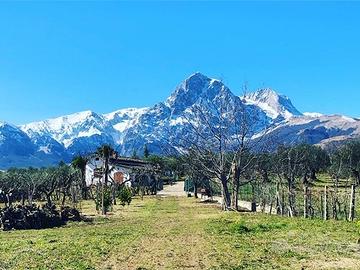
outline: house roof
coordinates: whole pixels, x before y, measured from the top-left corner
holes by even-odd
[[[149,162],[137,159],[126,158],[120,157],[116,157],[118,158],[111,158],[110,160],[110,164],[116,165],[129,168],[140,168],[138,169],[145,168],[152,168],[152,166],[155,170],[155,166]]]

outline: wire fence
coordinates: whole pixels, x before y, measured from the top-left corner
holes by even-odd
[[[280,185],[272,183],[250,183],[241,187],[239,196],[240,200],[247,201],[256,202],[257,206],[263,211],[286,216],[302,216],[308,218],[335,219],[355,220],[357,211],[356,202],[360,195],[360,191],[354,185],[339,188],[332,186],[317,187],[315,186],[300,186],[290,189],[285,185]]]

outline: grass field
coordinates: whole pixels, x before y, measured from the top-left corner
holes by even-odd
[[[71,223],[62,228],[34,231],[22,231],[0,232],[0,269],[360,269],[359,224],[355,222],[310,220],[286,218],[262,214],[223,212],[213,205],[204,205],[191,198],[164,198],[148,197],[143,200],[137,199],[128,207],[116,207],[113,213],[106,218],[95,216],[93,223]],[[84,212],[89,215],[95,215],[92,201],[83,205]]]

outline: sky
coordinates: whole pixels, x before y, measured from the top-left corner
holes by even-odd
[[[296,107],[303,112],[319,112],[329,114],[342,114],[360,118],[360,2],[310,2],[258,1],[254,2],[178,1],[167,2],[135,1],[76,1],[15,1],[0,1],[0,120],[17,125],[86,110],[92,110],[99,113],[111,112],[122,108],[151,106],[166,99],[180,82],[193,73],[198,71],[210,77],[221,78],[234,94],[241,95],[244,82],[251,91],[263,87],[270,87],[290,97]]]

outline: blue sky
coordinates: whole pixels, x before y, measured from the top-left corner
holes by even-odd
[[[178,83],[194,72],[199,71],[211,77],[222,78],[235,94],[242,94],[242,84],[247,81],[250,89],[266,86],[288,95],[299,110],[329,113],[338,113],[359,117],[360,83],[360,2],[205,2],[149,2],[67,2],[20,2],[0,2],[0,119],[15,124],[20,124],[89,109],[101,113],[110,112],[120,108],[150,106],[167,98]]]

